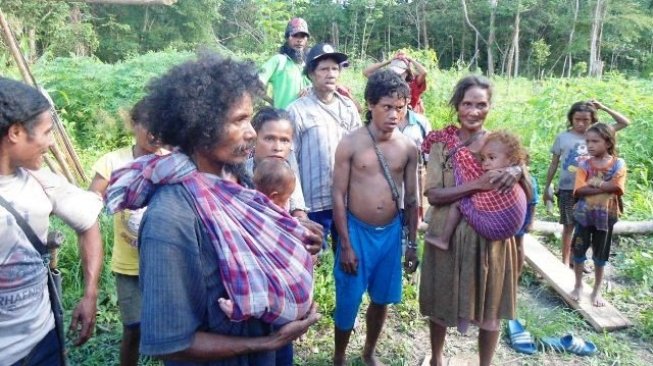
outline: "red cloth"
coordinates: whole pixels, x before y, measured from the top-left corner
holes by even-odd
[[[425,91],[427,86],[424,78],[417,77],[408,83],[409,85],[411,97],[410,105],[413,110],[414,111],[420,114],[424,114],[424,109],[423,102],[421,96]],[[422,80],[420,83],[420,79]]]

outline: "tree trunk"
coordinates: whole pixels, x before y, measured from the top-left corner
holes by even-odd
[[[423,14],[421,22],[422,31],[421,31],[423,42],[424,48],[429,48],[429,44],[427,21],[427,17],[425,16],[426,12],[426,7],[427,1],[423,1],[421,2],[422,6],[422,14]]]
[[[562,75],[564,76],[566,71],[566,75],[568,78],[571,77],[572,65],[573,61],[572,56],[572,45],[575,31],[576,21],[577,23],[580,1],[581,0],[576,0],[575,3],[574,14],[574,18],[570,32],[568,41],[567,46],[567,53],[564,61]]]
[[[506,75],[508,77],[517,77],[519,72],[519,42],[520,20],[520,15],[521,11],[520,6],[520,2],[518,2],[517,10],[515,16],[511,45],[509,49],[507,58]]]
[[[514,53],[514,73],[513,77],[517,78],[519,74],[520,58],[520,50],[519,46],[520,28],[520,15],[521,13],[519,7],[515,19],[515,29],[513,41]]]
[[[337,49],[339,49],[339,27],[337,22],[333,21],[331,24],[331,44]]]
[[[594,15],[592,19],[590,35],[590,44],[589,67],[589,75],[595,77],[601,75],[602,71],[602,62],[600,58],[601,32],[603,25],[603,9],[606,0],[597,0],[594,9]]]
[[[490,0],[491,11],[490,16],[490,20],[488,40],[487,51],[487,64],[488,62],[487,71],[487,75],[491,78],[494,74],[494,51],[493,49],[495,41],[495,25],[496,11],[498,3],[498,0]]]

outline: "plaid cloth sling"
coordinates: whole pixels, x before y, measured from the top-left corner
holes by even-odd
[[[198,172],[195,166],[185,154],[175,152],[165,156],[148,155],[135,160],[127,166],[113,173],[106,196],[107,208],[112,213],[125,209],[135,209],[146,206],[158,185],[181,183],[192,197],[194,205],[218,255],[220,272],[225,288],[234,305],[232,320],[241,321],[253,317],[272,324],[281,325],[300,318],[307,314],[312,303],[312,288],[313,284],[312,259],[302,244],[308,240],[308,231],[293,218],[277,207],[263,194],[211,175]]]
[[[514,236],[522,226],[525,219],[527,199],[522,188],[517,183],[509,193],[502,194],[494,190],[476,193],[470,196],[465,197],[460,200],[460,209],[467,222],[482,236],[491,240],[501,240]],[[431,132],[426,138],[422,145],[422,151],[428,154],[433,143],[443,143],[448,151],[447,160],[451,158],[455,181],[457,186],[476,180],[485,173],[480,163],[466,145],[458,137],[457,133],[459,129],[451,125],[441,130]]]

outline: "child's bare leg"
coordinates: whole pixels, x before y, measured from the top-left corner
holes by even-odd
[[[444,250],[448,249],[450,240],[456,228],[460,221],[462,216],[459,209],[459,203],[455,202],[450,206],[444,228],[444,229],[440,236],[428,235],[425,236],[425,242],[438,248]]]
[[[223,298],[219,298],[218,301],[220,307],[222,311],[226,314],[228,318],[231,318],[233,314],[233,307],[234,305],[232,300]]]
[[[572,223],[571,225],[565,224],[563,225],[562,240],[562,260],[565,265],[570,265],[571,250],[572,242],[572,237],[574,229],[574,225]]]
[[[574,263],[575,285],[573,290],[570,294],[571,299],[574,301],[579,301],[583,286],[582,278],[584,266],[584,261],[579,263]]]
[[[595,265],[595,281],[594,288],[591,295],[592,304],[596,307],[601,307],[605,306],[605,302],[601,294],[604,271],[605,266],[601,265]]]

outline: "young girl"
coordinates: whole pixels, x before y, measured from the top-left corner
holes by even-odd
[[[474,195],[470,198],[463,198],[458,204],[451,205],[443,233],[438,237],[426,235],[425,242],[444,250],[448,249],[450,239],[461,218],[461,214],[465,217],[468,223],[481,235],[493,240],[505,239],[514,235],[524,225],[526,210],[526,198],[531,196],[530,178],[524,169],[520,183],[521,188],[516,185],[512,191],[504,195],[500,195],[496,192],[481,192]],[[492,170],[503,169],[517,165],[525,167],[527,154],[521,146],[517,137],[509,133],[500,131],[488,135],[480,152],[482,159],[482,171],[474,175],[477,179],[482,173]],[[475,198],[487,197],[493,195],[493,199],[487,201],[491,204],[480,204]],[[462,179],[469,182],[475,178],[471,175]]]
[[[137,365],[139,358],[140,324],[141,299],[139,287],[139,255],[137,247],[138,230],[144,209],[134,210],[125,210],[114,215],[114,241],[111,262],[111,269],[115,276],[119,308],[123,325],[123,334],[121,343],[120,354],[121,365]],[[167,153],[147,129],[148,117],[148,106],[146,100],[142,99],[133,106],[128,119],[135,138],[135,143],[108,153],[101,157],[93,166],[94,177],[88,190],[104,195],[108,187],[112,172],[125,166],[133,160],[144,155],[153,154],[161,155]]]
[[[566,265],[570,265],[571,239],[574,227],[573,210],[575,200],[573,193],[576,171],[579,163],[588,158],[587,147],[584,134],[591,125],[597,122],[597,110],[604,110],[617,122],[613,127],[615,131],[621,130],[629,125],[630,121],[620,113],[609,108],[594,99],[588,102],[577,102],[572,105],[567,115],[569,125],[568,130],[558,135],[551,149],[552,157],[543,191],[544,201],[553,201],[550,186],[561,162],[561,166],[558,187],[558,205],[560,213],[559,222],[563,225],[562,240],[562,260]]]
[[[626,165],[624,160],[616,157],[616,142],[614,130],[608,125],[599,122],[587,130],[586,135],[587,147],[590,158],[580,163],[576,175],[573,194],[578,199],[573,212],[576,225],[573,240],[573,252],[575,279],[575,287],[571,294],[572,299],[579,300],[582,287],[582,277],[587,250],[591,245],[595,267],[595,282],[591,297],[593,305],[598,307],[606,305],[601,296],[601,289],[605,264],[609,258],[612,235],[612,229],[622,211],[619,198],[624,194],[626,177]]]

